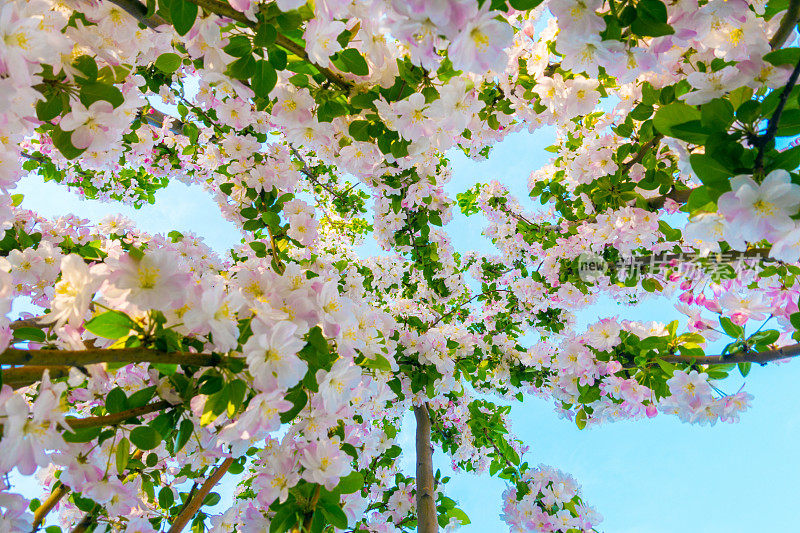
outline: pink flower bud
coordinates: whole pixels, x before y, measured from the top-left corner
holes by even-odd
[[[737,325],[742,326],[748,321],[749,317],[748,313],[742,313],[738,312],[732,314],[731,317],[732,322]]]
[[[721,307],[717,301],[713,300],[707,300],[704,304],[705,307],[710,311],[717,313],[721,312]]]

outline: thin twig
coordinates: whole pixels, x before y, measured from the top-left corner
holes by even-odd
[[[183,529],[199,510],[202,506],[204,499],[212,489],[226,473],[233,463],[234,459],[229,457],[225,459],[221,465],[209,476],[191,500],[187,500],[187,503],[175,519],[168,533],[180,533]]]
[[[142,406],[107,415],[83,418],[68,417],[65,419],[71,428],[75,429],[110,426],[116,425],[124,422],[130,419],[160,411],[169,408],[174,405],[164,399],[156,402]]]
[[[245,14],[236,10],[227,3],[222,2],[218,0],[187,0],[202,8],[207,12],[232,19],[253,29],[257,29],[257,23],[247,18]],[[279,33],[276,38],[275,44],[298,56],[302,59],[310,62],[308,55],[303,47]],[[338,86],[342,89],[350,89],[353,85],[338,74],[322,66],[312,63],[327,79]]]
[[[767,129],[765,133],[757,139],[756,144],[758,150],[754,165],[755,172],[763,173],[763,164],[764,152],[767,145],[776,135],[780,120],[781,115],[785,106],[789,95],[797,81],[800,74],[800,61],[798,61],[791,74],[780,96],[778,104],[769,121]]]
[[[622,171],[628,170],[635,164],[640,162],[647,154],[651,149],[658,145],[663,137],[663,134],[656,134],[651,140],[641,146],[637,153],[629,160],[621,165]]]
[[[770,40],[770,48],[773,50],[780,48],[785,42],[800,19],[800,0],[790,0],[787,11],[785,13],[776,32]]]
[[[761,352],[739,352],[731,354],[699,357],[671,355],[661,357],[662,360],[671,363],[696,363],[700,365],[712,365],[742,363],[748,362],[752,363],[765,364],[772,361],[797,357],[800,353],[800,344],[796,344],[772,350]]]
[[[307,512],[304,521],[303,521],[301,533],[306,533],[311,531],[312,524],[314,515],[320,496],[321,490],[321,486],[317,485],[311,498],[309,502]]]
[[[299,160],[302,165],[302,173],[311,181],[325,190],[333,196],[342,199],[343,194],[329,186],[329,185],[318,180],[316,176],[298,150],[289,142],[288,145],[295,158]],[[348,193],[352,186],[346,191]]]

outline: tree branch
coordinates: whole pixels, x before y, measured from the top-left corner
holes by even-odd
[[[9,348],[0,354],[0,364],[4,365],[45,366],[83,366],[100,363],[142,363],[179,364],[185,366],[196,366],[203,367],[224,365],[225,358],[215,354],[180,352],[168,353],[146,348],[100,349],[77,350],[79,351],[32,349],[28,350]]]
[[[786,104],[788,97],[797,81],[800,74],[800,61],[798,61],[781,93],[779,101],[775,110],[769,120],[767,129],[765,133],[757,138],[756,145],[758,149],[754,165],[754,169],[763,173],[763,165],[764,151],[767,145],[774,137],[777,131],[779,124],[781,115]]]
[[[438,526],[436,506],[433,489],[432,449],[431,440],[431,423],[427,403],[413,408],[416,420],[416,497],[418,521],[418,533],[438,533]]]
[[[663,137],[661,133],[655,135],[651,140],[641,146],[637,153],[629,160],[621,165],[622,171],[628,170],[635,164],[640,162],[647,154],[650,150],[658,145]]]
[[[180,533],[183,529],[199,510],[205,498],[211,490],[219,481],[228,470],[234,461],[231,457],[225,459],[221,465],[209,476],[193,497],[187,503],[175,519],[168,533]]]
[[[29,366],[14,368],[8,368],[2,369],[2,375],[3,383],[7,383],[13,387],[40,381],[45,370],[49,370],[49,375],[51,379],[55,379],[69,376],[70,366]]]
[[[45,317],[36,317],[32,318],[20,319],[10,323],[9,327],[13,331],[22,328],[30,328],[43,329],[49,326],[49,324],[44,324],[40,323],[40,320]]]
[[[49,512],[57,505],[60,500],[70,492],[70,488],[62,483],[50,493],[49,497],[34,511],[34,518],[31,531],[36,532],[40,528]]]
[[[770,46],[772,50],[776,50],[782,46],[800,19],[800,0],[790,0],[787,11],[785,13],[776,32],[770,40]]]
[[[307,533],[311,531],[315,510],[319,500],[321,491],[321,486],[317,485],[311,498],[308,504],[308,512],[304,518],[302,526],[301,533]]]
[[[215,0],[188,0],[207,12],[234,20],[256,30],[257,24],[246,17],[243,13],[236,10],[226,3]],[[154,29],[167,22],[157,15],[147,18],[147,7],[136,0],[108,0],[122,9],[142,24],[149,28]],[[275,44],[298,56],[302,59],[310,62],[308,55],[303,47],[278,32]],[[340,75],[322,66],[313,64],[327,79],[341,88],[347,90],[353,85]]]
[[[313,183],[321,187],[334,197],[341,198],[343,195],[325,183],[320,182],[305,160],[296,148],[291,143],[287,143],[293,155],[299,160],[303,167],[302,166],[301,172]]]
[[[72,529],[70,533],[85,533],[92,524],[95,518],[94,514],[88,512],[81,521]]]
[[[247,18],[245,14],[236,10],[227,3],[216,0],[187,0],[203,9],[204,11],[232,19],[253,29],[257,29],[257,23]],[[296,55],[302,59],[311,62],[304,48],[278,32],[275,43],[279,46]],[[341,88],[346,90],[351,88],[352,84],[338,74],[322,66],[312,63],[327,79]]]
[[[75,429],[97,427],[117,425],[124,422],[129,419],[163,410],[173,406],[174,405],[164,399],[156,402],[142,406],[107,415],[83,418],[68,417],[65,419],[71,428]]]
[[[732,354],[700,357],[679,356],[677,355],[661,357],[661,359],[670,363],[696,363],[702,365],[712,365],[742,363],[746,362],[762,364],[778,360],[796,357],[800,354],[800,344],[796,344],[772,350],[761,352],[740,352]]]
[[[675,190],[674,187],[671,191],[664,195],[652,198],[647,201],[648,206],[652,209],[659,209],[665,205],[667,199],[671,199],[680,204],[685,204],[688,200],[690,195],[693,191],[693,189],[687,189]]]

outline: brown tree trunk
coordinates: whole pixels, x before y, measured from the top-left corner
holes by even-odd
[[[431,432],[431,424],[427,404],[413,408],[416,420],[416,454],[417,458],[416,465],[416,496],[418,523],[417,533],[438,533],[437,513],[434,492],[434,481],[432,459]]]

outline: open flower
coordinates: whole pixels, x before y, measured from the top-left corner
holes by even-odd
[[[109,281],[119,289],[129,291],[128,298],[131,302],[143,308],[169,309],[179,306],[182,300],[190,279],[188,274],[179,272],[176,268],[177,256],[165,250],[149,250],[142,258],[136,258],[129,254],[122,257],[119,262],[119,268],[109,276]]]
[[[273,390],[276,385],[281,388],[287,389],[298,383],[306,373],[307,364],[296,355],[305,344],[300,338],[296,336],[297,326],[289,321],[281,321],[273,326],[265,326],[259,321],[253,321],[253,328],[254,333],[243,348],[251,372],[256,379],[257,385],[264,390]]]
[[[800,186],[793,184],[787,171],[779,169],[769,173],[760,185],[750,177],[743,175],[734,177],[731,181],[732,191],[724,193],[718,200],[718,211],[726,218],[732,232],[740,234],[745,241],[755,242],[764,239],[776,240],[794,228],[796,223],[789,217],[797,213],[800,202]]]
[[[55,327],[60,327],[67,323],[77,327],[87,312],[95,290],[97,278],[91,273],[90,268],[81,257],[76,254],[69,254],[61,260],[61,279],[55,285],[55,291],[51,306],[51,312],[41,322],[46,323],[55,323]]]
[[[59,125],[63,131],[72,131],[71,142],[76,148],[96,150],[101,148],[109,138],[109,125],[114,114],[114,108],[110,103],[104,100],[98,100],[86,108],[78,102],[73,103],[71,112],[62,119]]]
[[[501,72],[506,68],[507,56],[502,51],[512,44],[514,34],[513,30],[509,24],[495,19],[497,12],[488,10],[488,2],[481,11],[473,18],[469,20],[457,37],[451,42],[448,53],[455,69],[483,74],[489,71]]]
[[[307,44],[307,52],[309,57],[314,63],[324,66],[328,65],[330,56],[343,49],[337,39],[337,38],[345,28],[345,24],[340,21],[327,21],[319,19],[314,19],[308,23],[305,32],[304,37]]]

